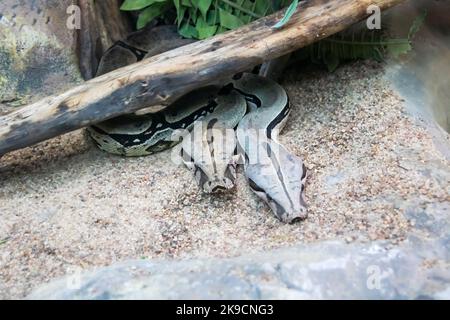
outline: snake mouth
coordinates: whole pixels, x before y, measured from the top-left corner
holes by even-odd
[[[294,218],[288,223],[292,225],[293,224],[299,223],[300,222],[306,219],[306,217],[296,217]]]
[[[211,190],[211,193],[219,193],[227,190],[228,189],[223,186],[217,186],[215,187]]]
[[[215,180],[206,182],[203,186],[203,191],[206,193],[220,193],[225,192],[233,188],[235,186],[234,185],[233,181],[226,178],[225,178],[221,180]]]
[[[276,214],[277,218],[281,221],[283,222],[291,225],[299,223],[307,219],[308,214],[306,208],[300,208],[302,209],[292,212],[286,212],[286,211],[280,214]]]

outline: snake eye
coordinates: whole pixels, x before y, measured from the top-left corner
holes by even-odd
[[[249,179],[248,178],[249,185],[252,190],[256,192],[264,192],[264,190],[257,185],[253,180]]]

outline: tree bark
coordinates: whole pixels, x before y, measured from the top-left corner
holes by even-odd
[[[79,65],[80,71],[84,79],[88,80],[93,78],[97,69],[102,53],[106,51],[113,43],[126,37],[132,30],[131,24],[125,13],[120,11],[121,0],[103,0],[99,1],[85,0],[78,0],[77,3],[81,10],[82,15],[81,19],[82,24],[81,28],[77,33],[77,54],[79,61]]]
[[[383,10],[403,2],[403,0],[332,0],[325,2],[321,0],[309,0],[301,3],[289,22],[279,30],[271,27],[283,17],[284,10],[232,31],[167,52],[90,80],[81,85],[59,95],[51,96],[0,118],[0,155],[10,151],[25,147],[70,131],[150,106],[167,106],[181,96],[193,90],[210,84],[223,82],[234,74],[246,70],[250,67],[281,56],[340,31],[368,16],[367,9],[370,5],[377,5]]]

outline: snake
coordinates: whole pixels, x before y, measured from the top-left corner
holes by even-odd
[[[246,72],[234,76],[225,86],[212,85],[188,93],[160,112],[145,114],[129,114],[114,118],[88,127],[88,131],[93,140],[100,149],[109,153],[125,156],[144,156],[172,148],[179,144],[181,160],[192,172],[200,188],[206,193],[216,193],[233,189],[236,184],[237,166],[242,164],[250,189],[269,206],[271,210],[280,221],[290,223],[305,219],[307,212],[304,196],[306,176],[306,167],[301,159],[287,150],[278,140],[279,133],[284,126],[290,113],[290,105],[288,96],[284,88],[274,81],[252,73]],[[166,51],[188,43],[177,35],[176,29],[167,29],[163,31],[164,39],[158,38],[157,28],[145,32],[145,36],[140,36],[144,31],[138,31],[126,39],[115,43],[102,57],[98,68],[97,75],[103,74],[125,65],[139,61],[155,54],[147,48],[155,45],[155,37],[158,50]],[[156,36],[151,36],[151,32],[156,32]]]
[[[239,123],[237,130],[237,141],[244,163],[244,171],[251,189],[255,194],[266,202],[280,221],[291,223],[307,218],[307,207],[304,199],[305,185],[307,174],[307,169],[301,158],[289,152],[278,140],[278,135],[285,125],[290,113],[290,103],[286,91],[276,82],[261,76],[246,73],[232,84],[236,90],[245,96],[247,101],[253,108]]]

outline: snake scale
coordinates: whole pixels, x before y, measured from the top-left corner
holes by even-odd
[[[144,156],[170,148],[181,142],[181,157],[185,165],[191,169],[198,184],[204,192],[211,193],[232,189],[235,184],[237,164],[242,164],[249,186],[253,192],[267,203],[277,218],[285,223],[292,223],[306,218],[307,212],[304,197],[306,169],[301,159],[288,151],[277,139],[278,134],[285,124],[290,112],[289,99],[284,89],[274,81],[251,73],[237,75],[224,87],[211,86],[194,91],[184,96],[159,113],[121,116],[89,127],[88,131],[99,148],[110,153],[127,156]],[[99,75],[170,49],[181,46],[190,42],[179,37],[175,29],[171,27],[157,27],[150,30],[139,31],[130,35],[126,40],[117,42],[102,56],[97,74]]]

